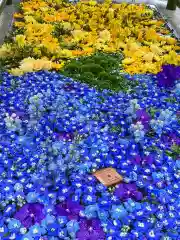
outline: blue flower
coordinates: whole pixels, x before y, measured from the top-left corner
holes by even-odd
[[[21,226],[21,222],[19,220],[15,219],[11,218],[13,219],[10,219],[9,223],[8,221],[8,229],[11,230],[16,230],[20,228]]]
[[[26,201],[29,203],[31,203],[36,202],[39,196],[39,194],[35,192],[29,192],[26,197]]]
[[[124,205],[127,210],[127,211],[132,212],[137,211],[141,209],[141,204],[139,202],[135,202],[131,199],[128,199],[125,203],[124,201]]]
[[[95,218],[97,217],[97,213],[99,209],[98,205],[96,204],[92,205],[90,205],[85,208],[84,213],[84,214],[88,219]]]
[[[76,233],[79,229],[79,224],[76,220],[72,220],[68,222],[66,226],[67,228],[67,230],[69,234],[73,239],[74,237],[75,239]]]
[[[49,224],[53,224],[56,220],[55,216],[48,214],[47,214],[45,218],[42,220],[41,225],[46,228]]]
[[[114,219],[121,219],[127,216],[128,214],[128,213],[124,207],[122,206],[124,205],[112,205],[111,212],[111,217]]]
[[[59,228],[59,226],[57,222],[50,224],[49,223],[47,227],[48,235],[51,236],[58,236]]]
[[[29,230],[29,234],[31,234],[31,236],[36,237],[42,236],[41,235],[46,233],[45,229],[40,226],[39,224],[34,224],[36,225],[31,226]]]
[[[66,223],[67,225],[68,219],[68,218],[64,216],[58,216],[57,221],[58,219],[58,223],[61,228],[64,227],[65,227]]]
[[[61,229],[61,227],[58,232],[58,237],[61,239],[65,239],[66,238],[68,234],[66,229],[65,228]]]

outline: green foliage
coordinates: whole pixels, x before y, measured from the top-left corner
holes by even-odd
[[[171,150],[167,150],[166,153],[166,154],[174,159],[175,159],[180,156],[180,146],[175,144],[173,144],[171,148]]]
[[[136,83],[138,82],[134,83],[129,81],[123,77],[120,73],[121,68],[119,67],[123,57],[120,53],[113,54],[109,54],[100,52],[98,52],[94,54],[94,55],[86,57],[82,57],[78,59],[74,59],[67,64],[66,64],[64,68],[64,69],[60,72],[66,76],[71,77],[84,83],[88,83],[89,85],[94,86],[100,89],[110,89],[116,91],[126,91],[131,87],[138,84]]]

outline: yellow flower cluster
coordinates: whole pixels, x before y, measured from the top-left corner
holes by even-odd
[[[40,59],[36,59],[29,57],[30,58],[26,58],[21,61],[20,66],[19,68],[14,68],[10,70],[10,73],[16,76],[19,76],[24,74],[24,73],[37,71],[44,70],[49,70],[54,69],[58,70],[62,68],[64,66],[64,62],[60,63],[62,64],[53,63],[47,59],[45,58]]]
[[[152,10],[143,5],[128,4],[124,3],[120,4],[114,4],[107,0],[104,3],[100,4],[95,1],[82,1],[75,4],[66,3],[62,0],[30,0],[21,2],[22,13],[17,13],[13,16],[18,20],[13,24],[24,33],[16,35],[12,44],[23,50],[28,46],[33,50],[29,54],[30,57],[38,58],[47,57],[49,61],[60,61],[63,59],[75,58],[79,56],[88,55],[96,51],[112,52],[121,51],[124,53],[123,67],[125,71],[132,74],[137,73],[156,73],[160,71],[162,64],[171,64],[180,65],[180,56],[176,51],[180,50],[176,39],[169,36],[169,32],[164,26],[163,20],[156,20]],[[6,56],[7,51],[0,49],[0,57]]]

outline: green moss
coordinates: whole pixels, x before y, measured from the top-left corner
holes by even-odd
[[[110,89],[116,91],[127,91],[131,86],[131,88],[137,85],[137,81],[135,85],[135,83],[131,82],[126,79],[121,75],[120,74],[120,66],[122,58],[122,56],[120,53],[114,54],[110,54],[99,52],[98,52],[93,55],[86,57],[82,57],[78,59],[74,59],[70,61],[71,62],[64,66],[64,69],[60,72],[66,76],[68,76],[85,83],[87,83],[92,86],[94,86],[100,89]]]

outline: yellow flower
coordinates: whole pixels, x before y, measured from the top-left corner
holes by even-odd
[[[15,41],[17,44],[19,48],[23,48],[25,46],[26,42],[26,37],[25,36],[21,34],[22,35],[16,35],[15,40]]]
[[[66,49],[62,50],[60,50],[59,54],[58,52],[59,57],[66,58],[71,58],[73,55],[71,51]]]
[[[20,69],[18,68],[12,68],[9,72],[13,75],[15,76],[19,76],[23,75],[24,72]]]
[[[154,54],[151,52],[148,53],[143,56],[143,60],[147,61],[148,62],[152,62],[153,58],[154,58]]]
[[[176,39],[171,37],[167,37],[166,40],[167,43],[171,45],[173,45],[177,43],[177,40]]]
[[[128,65],[134,62],[135,60],[132,58],[124,58],[126,59],[122,60],[122,64],[124,64]]]
[[[24,17],[23,14],[15,12],[13,16],[15,18],[23,18]]]
[[[22,63],[20,66],[20,70],[24,72],[24,73],[29,72],[33,72],[34,68],[33,70],[33,64],[35,63],[31,62],[24,62],[26,63]]]
[[[62,22],[63,29],[67,30],[71,30],[72,28],[71,23],[67,22]]]
[[[110,41],[111,37],[111,35],[109,31],[108,30],[104,30],[99,33],[100,40],[103,40],[105,42]]]
[[[164,51],[163,49],[157,46],[157,44],[152,44],[150,47],[151,51],[155,54],[160,55],[162,55]]]
[[[52,69],[54,69],[58,70],[62,69],[65,64],[66,63],[63,62],[59,63],[52,63]]]
[[[79,41],[83,39],[87,36],[87,33],[85,31],[79,30],[75,30],[71,32],[74,38],[74,40],[78,42]]]
[[[90,0],[89,3],[89,5],[94,6],[98,3],[97,2],[92,0]]]
[[[15,20],[14,25],[15,27],[19,27],[20,28],[25,26],[25,23],[23,22],[16,22]]]
[[[34,17],[30,16],[25,16],[24,18],[27,23],[36,23],[36,19],[35,21]]]

